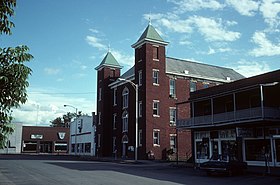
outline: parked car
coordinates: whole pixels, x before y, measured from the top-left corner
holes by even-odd
[[[223,155],[225,156],[219,155],[214,155],[216,156],[212,156],[210,160],[206,162],[200,164],[200,169],[206,171],[207,173],[207,175],[211,175],[214,173],[222,173],[231,176],[234,174],[242,174],[245,172],[243,171],[247,169],[247,163],[245,162],[239,161],[235,156]]]

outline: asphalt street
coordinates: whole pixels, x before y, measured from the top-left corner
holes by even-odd
[[[0,185],[83,185],[149,185],[182,184],[191,185],[195,184],[204,185],[210,184],[221,185],[232,185],[236,184],[240,185],[244,184],[249,185],[280,185],[280,177],[274,176],[266,176],[255,174],[248,174],[241,176],[235,176],[231,177],[223,176],[207,176],[204,172],[190,168],[175,167],[168,163],[152,162],[126,163],[91,161],[86,161],[68,156],[23,156],[17,155],[13,156],[7,155],[0,155]]]

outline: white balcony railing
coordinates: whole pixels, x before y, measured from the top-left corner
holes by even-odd
[[[233,124],[237,122],[249,120],[264,119],[273,119],[280,120],[280,110],[279,108],[269,107],[264,107],[263,110],[260,106],[255,108],[245,109],[235,111],[216,114],[203,116],[199,116],[187,119],[178,119],[177,122],[177,128],[184,127],[200,126],[205,125],[211,125],[215,124],[216,125],[224,123]]]

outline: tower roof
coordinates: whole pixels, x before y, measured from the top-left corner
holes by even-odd
[[[136,43],[131,46],[134,48],[146,41],[148,41],[158,43],[163,45],[167,45],[168,43],[169,42],[165,42],[158,33],[155,29],[151,24],[149,24]]]
[[[95,68],[97,70],[101,69],[106,66],[109,67],[118,68],[122,68],[117,61],[110,51],[108,51],[108,52],[100,64],[100,65]]]

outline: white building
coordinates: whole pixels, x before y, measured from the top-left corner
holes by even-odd
[[[70,123],[70,147],[69,154],[74,155],[84,155],[95,156],[95,116],[94,112],[92,116],[90,116],[84,115],[79,117]]]
[[[0,154],[17,154],[21,153],[22,139],[22,124],[20,123],[15,123],[13,124],[14,128],[14,132],[8,136],[7,145],[6,143],[6,148],[2,149],[0,149]]]

